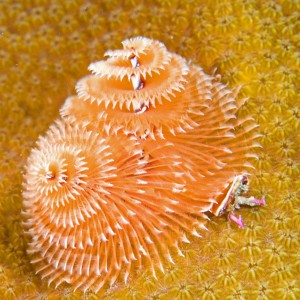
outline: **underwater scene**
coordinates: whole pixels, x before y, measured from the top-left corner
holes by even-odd
[[[246,0],[186,1],[84,0],[51,1],[39,0],[18,1],[2,0],[0,4],[0,190],[0,296],[4,299],[269,299],[300,299],[300,293],[300,198],[300,107],[299,92],[300,60],[300,1],[264,1]]]

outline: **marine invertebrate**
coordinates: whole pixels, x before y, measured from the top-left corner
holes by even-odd
[[[106,283],[113,285],[120,275],[127,281],[133,263],[140,267],[146,262],[150,265],[155,278],[157,267],[163,271],[163,259],[174,263],[169,249],[173,247],[183,256],[178,244],[180,240],[188,243],[186,231],[200,237],[198,230],[205,228],[203,224],[204,212],[211,212],[219,216],[226,210],[230,211],[229,218],[243,228],[241,217],[237,218],[232,212],[241,204],[262,205],[264,200],[242,197],[242,193],[247,192],[248,180],[245,175],[236,175],[242,168],[246,168],[250,150],[257,146],[254,142],[256,135],[251,133],[255,127],[249,118],[235,121],[236,112],[244,101],[236,101],[235,94],[226,89],[217,78],[208,76],[198,67],[189,64],[181,57],[168,51],[162,43],[141,36],[123,41],[124,50],[106,51],[110,59],[91,64],[89,68],[96,74],[81,79],[77,85],[78,96],[68,98],[61,111],[63,119],[52,126],[45,136],[39,139],[37,148],[32,151],[27,164],[24,185],[24,224],[31,239],[28,252],[35,255],[32,261],[39,265],[37,272],[50,283],[55,282],[56,286],[66,282],[85,291],[91,288],[97,292]]]

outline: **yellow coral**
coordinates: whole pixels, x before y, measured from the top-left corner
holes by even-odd
[[[114,1],[107,0],[86,2],[78,0],[66,1],[26,1],[19,3],[9,0],[0,3],[1,59],[0,90],[1,94],[0,111],[0,152],[2,159],[0,165],[0,187],[1,191],[0,212],[0,295],[6,299],[47,297],[51,299],[66,298],[79,299],[83,297],[81,292],[72,293],[66,287],[56,290],[47,286],[34,275],[25,251],[26,242],[20,224],[22,169],[30,150],[39,134],[43,134],[58,114],[58,110],[66,97],[74,93],[75,82],[87,73],[86,69],[90,61],[101,60],[105,49],[116,48],[124,38],[136,35],[144,35],[163,41],[170,50],[187,57],[210,74],[216,68],[231,89],[241,85],[240,97],[249,97],[249,101],[239,114],[252,115],[260,125],[263,149],[259,151],[251,187],[260,195],[267,193],[268,207],[241,212],[248,222],[244,230],[231,226],[226,219],[214,219],[208,224],[210,233],[184,247],[186,257],[175,261],[179,269],[160,276],[157,281],[146,281],[147,275],[142,270],[125,286],[120,286],[108,291],[100,291],[99,295],[107,299],[149,299],[154,298],[203,299],[233,298],[240,299],[300,299],[299,266],[299,230],[300,226],[299,201],[300,182],[299,175],[300,150],[299,125],[299,30],[300,26],[299,1],[288,0],[270,1],[249,0],[231,1],[182,1],[174,0],[141,2],[132,0]],[[86,298],[95,299],[95,295],[87,293]]]

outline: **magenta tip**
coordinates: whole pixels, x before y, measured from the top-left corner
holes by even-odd
[[[264,195],[261,199],[257,199],[257,198],[252,199],[252,202],[258,205],[266,205],[265,197]]]
[[[242,216],[240,215],[238,218],[232,213],[231,212],[228,216],[231,221],[235,223],[240,227],[238,228],[244,228],[244,224],[242,220]]]

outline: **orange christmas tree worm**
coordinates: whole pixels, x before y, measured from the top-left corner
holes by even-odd
[[[42,277],[58,285],[64,282],[70,283],[75,288],[99,290],[105,284],[113,285],[120,275],[126,282],[133,264],[141,267],[148,263],[156,277],[156,268],[163,270],[163,259],[173,262],[170,251],[173,246],[181,256],[182,254],[178,245],[179,241],[188,242],[185,232],[200,236],[197,230],[205,228],[203,224],[204,212],[211,212],[219,216],[226,210],[231,220],[243,227],[243,221],[234,215],[234,211],[240,204],[257,205],[265,204],[263,200],[241,196],[248,188],[247,170],[252,149],[258,146],[255,142],[257,135],[252,131],[256,127],[251,118],[239,119],[237,113],[243,102],[236,99],[236,93],[230,91],[220,82],[219,78],[206,75],[200,68],[188,63],[181,57],[168,51],[162,43],[141,36],[123,41],[124,50],[107,51],[108,59],[89,65],[94,74],[81,79],[77,85],[78,96],[68,98],[61,110],[62,119],[52,126],[45,137],[41,138],[29,157],[24,178],[24,225],[32,238],[29,249]]]

